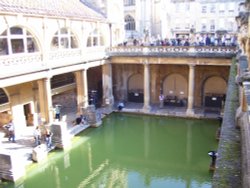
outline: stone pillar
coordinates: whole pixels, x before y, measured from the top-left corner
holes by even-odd
[[[150,70],[148,62],[145,62],[144,65],[144,104],[143,108],[145,111],[149,111],[151,109],[150,104]]]
[[[84,108],[88,107],[89,103],[88,100],[89,102],[88,95],[88,86],[87,73],[87,69],[85,69],[82,71],[83,77],[82,76],[83,82],[83,92],[84,96],[83,107],[86,107]]]
[[[88,105],[88,91],[87,74],[87,69],[83,69],[85,70],[77,71],[75,74],[76,80],[77,98],[77,110],[78,114],[82,114],[83,113],[82,108],[86,108]]]
[[[46,123],[51,123],[53,120],[54,119],[53,114],[53,109],[51,91],[51,87],[50,78],[44,78],[46,79],[38,80],[38,84],[39,100],[40,108],[41,118],[43,118],[44,119]]]
[[[194,97],[195,81],[195,65],[189,65],[189,74],[188,95],[188,105],[186,113],[189,115],[193,115],[194,113]]]
[[[84,102],[83,104],[84,100],[84,93],[83,86],[82,71],[77,71],[76,73],[75,71],[76,85],[77,101],[77,114],[80,114],[78,115],[82,114],[82,108],[84,105],[83,106]]]
[[[103,86],[103,105],[106,106],[112,107],[114,103],[113,91],[112,76],[112,65],[111,63],[107,63],[102,66],[102,70]]]

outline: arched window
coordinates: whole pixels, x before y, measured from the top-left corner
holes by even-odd
[[[134,18],[129,15],[128,14],[125,18],[125,30],[135,30],[135,22]]]
[[[92,32],[91,32],[88,38],[87,43],[87,47],[98,46],[104,46],[104,39],[100,32],[96,29]]]
[[[30,53],[37,52],[38,50],[37,44],[34,38],[31,33],[24,28],[16,27],[11,27],[4,31],[0,36],[0,55],[9,55],[19,53]]]
[[[75,36],[70,30],[66,28],[62,28],[62,29],[55,33],[51,43],[51,49],[54,50],[62,49],[66,49],[70,48],[71,49],[78,48],[78,43]]]

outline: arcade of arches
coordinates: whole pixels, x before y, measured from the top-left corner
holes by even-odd
[[[25,121],[27,126],[34,125],[34,118],[41,112],[44,107],[41,101],[46,102],[46,98],[43,97],[44,93],[40,91],[49,86],[51,88],[46,90],[51,93],[52,104],[63,104],[67,112],[66,107],[71,107],[68,109],[73,109],[77,116],[78,111],[77,107],[82,106],[79,102],[81,100],[87,100],[90,104],[90,97],[94,94],[94,102],[97,107],[103,105],[107,86],[104,80],[104,75],[103,69],[108,64],[86,69],[87,75],[87,90],[89,98],[79,99],[82,89],[83,76],[79,76],[79,71],[56,75],[49,79],[50,83],[47,85],[47,80],[38,80],[0,89],[0,110],[1,114],[0,119],[0,125],[4,125],[11,118],[11,114],[19,114],[18,117],[20,120]],[[107,90],[111,91],[115,101],[125,100],[123,101],[145,103],[145,87],[149,86],[149,104],[159,104],[159,96],[162,92],[165,98],[165,105],[176,105],[188,107],[190,65],[165,65],[147,64],[149,65],[139,64],[112,64],[112,59],[110,64],[112,71],[110,75],[112,76],[111,83],[113,88]],[[203,66],[196,65],[194,69],[194,107],[212,107],[221,108],[225,95],[227,87],[227,80],[229,73],[229,66]],[[145,84],[145,77],[146,73],[150,78]],[[148,73],[145,69],[145,65],[148,69]]]
[[[189,65],[150,65],[150,81],[149,85],[150,91],[150,103],[155,104],[159,104],[159,95],[163,94],[165,98],[165,104],[170,105],[175,105],[186,106],[188,98],[189,78]],[[221,108],[224,100],[227,88],[227,80],[229,72],[229,67],[217,66],[195,66],[194,97],[194,107],[210,107]],[[143,103],[144,99],[144,65],[132,64],[115,64],[112,66],[113,72],[113,84],[114,96],[116,100],[135,102]],[[181,101],[181,104],[177,103]]]

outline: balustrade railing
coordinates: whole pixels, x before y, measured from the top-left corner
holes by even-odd
[[[181,54],[186,55],[186,53],[195,54],[222,54],[236,54],[237,50],[237,48],[233,46],[118,46],[116,47],[108,48],[107,53],[108,55],[113,56],[117,56],[125,54],[128,55],[133,55],[133,53],[141,53],[142,55],[151,54],[156,54],[154,53],[165,55],[170,54],[168,55],[175,54]]]
[[[0,69],[1,71],[0,78],[8,76],[10,76],[13,74],[20,74],[32,71],[44,69],[45,65],[42,60],[42,56],[41,53],[30,53],[28,54],[16,54],[12,55],[0,56]]]

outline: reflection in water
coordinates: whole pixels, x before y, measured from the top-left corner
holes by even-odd
[[[152,187],[191,188],[207,188],[211,187],[211,175],[209,172],[210,159],[206,151],[216,150],[217,144],[214,136],[218,126],[215,121],[209,120],[190,120],[159,117],[129,115],[123,114],[121,122],[121,114],[112,114],[105,119],[102,126],[98,128],[90,128],[84,131],[77,139],[73,140],[73,147],[68,151],[59,150],[50,154],[48,160],[41,164],[34,165],[32,169],[27,171],[27,177],[21,184],[25,188],[71,188],[92,187],[96,188],[107,187],[132,188],[136,187],[148,188]],[[13,187],[13,184],[7,184],[6,188]]]
[[[88,143],[88,155],[89,167],[89,171],[92,172],[93,171],[92,162],[92,158],[91,145],[92,144]]]
[[[87,177],[79,184],[78,188],[83,188],[87,186],[87,185],[91,183],[91,181],[99,175],[100,175],[100,174],[109,163],[108,159],[107,161],[106,159],[99,167],[92,172],[91,173],[88,177]]]
[[[69,153],[66,153],[64,156],[64,165],[65,169],[69,168],[70,166],[70,157]]]

